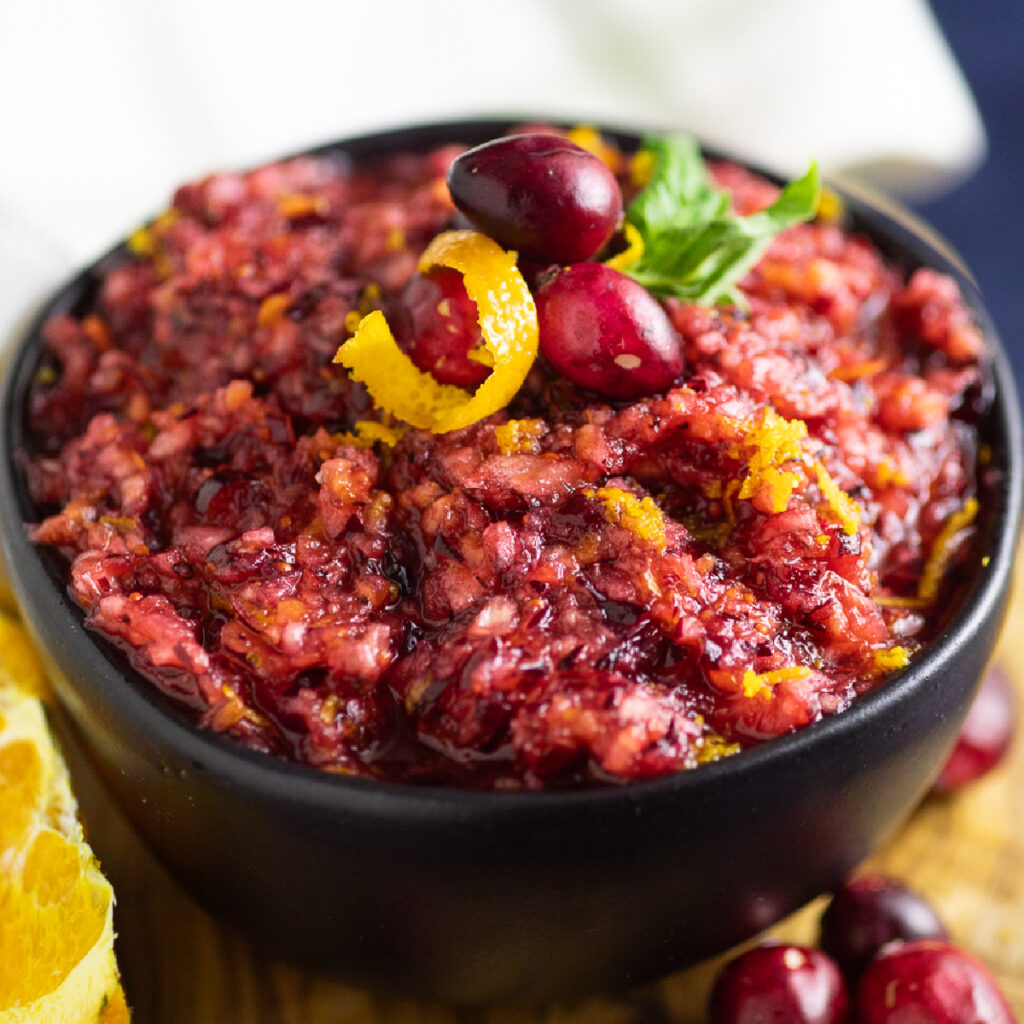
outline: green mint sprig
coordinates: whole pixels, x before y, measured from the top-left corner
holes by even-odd
[[[625,218],[638,230],[644,246],[642,257],[622,270],[656,295],[672,296],[688,302],[709,305],[721,302],[744,304],[735,287],[781,230],[814,217],[821,192],[817,166],[813,162],[804,176],[788,184],[770,207],[744,218],[729,212],[729,195],[713,186],[696,141],[682,134],[647,138],[642,148],[652,156],[655,168],[647,185],[630,205]]]

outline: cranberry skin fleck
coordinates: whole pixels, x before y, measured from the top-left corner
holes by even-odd
[[[815,949],[792,945],[765,945],[749,950],[727,964],[717,978],[711,993],[708,1012],[708,1024],[841,1024],[848,1019],[849,1001],[845,982],[837,965],[825,954]]]
[[[443,267],[433,267],[424,274],[415,274],[404,287],[398,306],[390,314],[397,342],[419,369],[429,373],[440,383],[475,389],[491,372],[489,367],[468,357],[468,352],[483,344],[476,305],[466,292],[461,274],[455,270]]]
[[[539,288],[536,296],[540,351],[557,372],[574,383],[613,398],[633,399],[664,391],[680,377],[683,365],[680,339],[660,304],[636,281],[601,263],[580,263],[561,270]]]
[[[997,666],[987,673],[972,704],[953,750],[934,785],[935,793],[949,793],[959,789],[987,773],[1002,761],[1012,741],[1015,725],[1015,701],[1012,686],[1004,670]]]
[[[822,949],[838,962],[849,978],[856,980],[882,947],[894,940],[948,939],[948,932],[934,909],[922,896],[898,880],[881,875],[865,875],[851,880],[836,892],[821,918],[819,943]]]
[[[968,953],[945,942],[926,941],[905,943],[897,942],[885,948],[866,970],[857,991],[856,1001],[858,1024],[1016,1024],[1016,1019],[993,977],[984,965]]]
[[[525,134],[497,139],[467,151],[452,162],[446,179],[453,202],[474,225],[505,248],[516,249],[521,256],[542,262],[573,263],[593,257],[609,239],[622,218],[622,195],[612,171],[596,156],[557,135]]]

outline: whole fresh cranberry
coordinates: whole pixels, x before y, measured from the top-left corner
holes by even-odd
[[[433,267],[424,274],[416,274],[408,281],[391,315],[396,341],[418,368],[431,374],[438,382],[471,389],[479,385],[492,372],[486,364],[471,358],[469,353],[480,349],[483,344],[476,305],[466,292],[461,273],[447,267]]]
[[[516,249],[522,257],[540,262],[567,263],[582,261],[594,256],[610,238],[622,216],[622,191],[610,169],[596,156],[560,136],[552,134],[522,134],[497,139],[474,148],[457,157],[448,171],[447,182],[453,203],[477,227],[504,247]]]
[[[948,793],[959,789],[990,771],[1003,759],[1011,743],[1015,724],[1015,704],[1013,688],[1005,670],[996,664],[985,676],[969,711],[953,751],[943,768],[934,786],[937,793]]]
[[[555,370],[562,376],[576,384],[614,398],[633,399],[665,391],[681,374],[683,365],[680,339],[660,304],[637,282],[604,264],[584,262],[561,269],[542,283],[536,294],[540,350]]]
[[[845,983],[838,966],[825,954],[815,949],[793,945],[765,945],[749,950],[727,964],[716,980],[709,1001],[708,1024],[841,1024],[848,1019],[849,1000]]]
[[[836,892],[821,918],[819,943],[822,949],[837,961],[850,980],[858,977],[883,946],[894,940],[948,939],[947,930],[933,908],[922,896],[900,881],[878,874],[869,874],[852,879]]]
[[[906,943],[896,942],[885,948],[866,970],[858,988],[856,1002],[858,1024],[1016,1024],[1015,1017],[993,976],[982,963],[963,950],[944,942],[924,941]]]

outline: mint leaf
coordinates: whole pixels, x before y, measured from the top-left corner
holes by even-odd
[[[817,167],[813,163],[805,175],[785,187],[771,207],[744,218],[729,212],[729,195],[713,186],[696,142],[690,136],[672,135],[645,140],[643,150],[651,154],[656,165],[649,183],[630,205],[626,218],[639,232],[645,248],[640,259],[623,270],[654,294],[677,297],[685,301],[709,305],[718,302],[742,302],[735,287],[781,230],[814,217],[821,191]]]
[[[654,170],[646,187],[632,202],[627,212],[627,219],[644,235],[654,236],[672,228],[709,221],[725,213],[728,205],[728,196],[714,189],[696,141],[687,135],[654,136],[645,140],[642,148],[654,161]]]

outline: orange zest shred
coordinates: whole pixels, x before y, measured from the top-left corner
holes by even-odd
[[[661,552],[665,550],[667,543],[664,518],[662,511],[651,497],[638,498],[634,495],[619,488],[606,487],[595,490],[588,489],[585,493],[587,497],[599,499],[604,505],[605,516],[608,522],[621,526],[628,530],[640,539],[653,545]]]
[[[257,314],[257,325],[262,328],[271,326],[281,320],[291,303],[291,296],[287,293],[280,292],[269,295],[261,302]]]
[[[150,224],[142,226],[130,234],[127,239],[127,246],[134,255],[146,258],[155,258],[159,253],[160,239],[180,218],[180,213],[173,207],[166,210],[154,219]]]
[[[222,699],[212,706],[206,717],[206,724],[216,731],[225,731],[243,720],[247,720],[262,728],[270,728],[271,724],[267,718],[246,704],[235,688],[228,684],[221,685]],[[259,660],[250,655],[250,661]]]
[[[851,382],[866,377],[877,375],[888,367],[889,361],[886,357],[844,364],[836,367],[829,373],[829,377],[844,382]]]
[[[748,698],[759,697],[769,699],[774,696],[774,688],[779,684],[786,681],[806,678],[813,674],[811,669],[803,666],[794,666],[756,674],[752,669],[747,669],[744,673],[742,683],[743,695]]]
[[[134,256],[150,261],[158,278],[162,281],[170,277],[174,269],[171,258],[164,243],[164,237],[180,218],[178,210],[172,207],[159,215],[152,222],[137,229],[128,236],[126,243],[129,250]]]
[[[797,473],[781,470],[773,466],[768,466],[761,472],[760,481],[760,486],[766,488],[771,495],[773,512],[777,513],[785,511],[788,506],[789,498],[799,482],[799,477]],[[752,495],[744,495],[741,488],[740,497],[748,497]]]
[[[571,142],[602,160],[614,173],[618,171],[620,160],[620,151],[606,139],[597,129],[590,125],[583,124],[574,127],[567,132],[567,137]]]
[[[740,460],[748,451],[747,470],[736,495],[740,499],[751,499],[765,491],[772,512],[777,514],[786,510],[791,495],[800,482],[802,472],[813,472],[824,499],[832,515],[847,534],[854,534],[860,526],[861,515],[859,507],[835,482],[822,463],[810,459],[803,443],[809,433],[804,421],[797,419],[787,420],[769,406],[760,409],[760,415],[749,422],[738,425],[742,438],[729,447],[729,456]],[[782,468],[788,464],[794,464],[794,470]]]
[[[901,487],[909,486],[911,482],[910,478],[889,459],[883,459],[878,465],[877,469],[876,480],[877,487],[882,488],[888,487],[890,484]]]
[[[111,348],[113,343],[109,328],[102,318],[94,314],[89,314],[83,318],[81,325],[84,333],[99,351],[104,352]]]
[[[916,596],[903,596],[887,594],[881,594],[874,597],[875,603],[880,607],[900,608],[913,610],[926,608],[929,603]]]
[[[467,427],[504,407],[519,390],[536,358],[538,337],[536,308],[528,288],[516,266],[516,253],[504,251],[487,236],[471,231],[449,231],[435,237],[421,256],[419,267],[421,273],[436,265],[460,271],[468,296],[475,302],[484,343],[494,360],[494,369],[472,395],[463,389],[438,383],[430,374],[420,371],[397,345],[381,311],[372,311],[361,319],[354,335],[339,348],[333,362],[344,364],[354,379],[364,384],[377,407],[414,426],[440,433]]]
[[[460,388],[440,384],[429,374],[419,370],[397,344],[382,312],[375,310],[362,317],[354,335],[341,346],[333,360],[344,365],[354,379],[364,384],[377,407],[418,428],[433,430],[444,412],[465,405],[469,396]]]
[[[643,256],[644,250],[643,238],[636,227],[627,221],[623,225],[623,233],[626,243],[625,249],[605,261],[605,264],[613,269],[621,271],[636,262]]]
[[[126,245],[135,256],[147,258],[152,257],[155,249],[155,240],[151,228],[145,226],[135,229],[126,240]]]
[[[923,601],[930,603],[937,597],[940,583],[955,552],[960,533],[971,525],[976,517],[979,508],[977,499],[972,497],[945,522],[931,549],[919,580],[917,596]]]
[[[697,741],[695,751],[696,760],[700,764],[711,763],[739,752],[741,748],[740,744],[728,741],[716,734],[705,734]]]
[[[787,420],[769,407],[765,407],[759,420],[747,428],[743,444],[734,444],[730,450],[731,457],[738,458],[742,453],[742,447],[753,447],[753,452],[748,461],[747,474],[742,482],[738,496],[741,500],[750,498],[767,485],[772,495],[774,512],[784,512],[790,496],[799,479],[797,474],[781,470],[781,465],[791,461],[803,461],[805,454],[801,443],[807,435],[807,425],[801,420]]]
[[[657,158],[650,150],[640,149],[633,157],[630,164],[630,178],[633,185],[638,188],[644,188],[649,182],[655,169]]]
[[[735,498],[740,487],[740,480],[732,479],[727,483],[721,496],[724,512],[724,517],[720,525],[711,532],[715,543],[720,546],[732,532],[736,523],[736,517]]]
[[[534,419],[512,419],[494,428],[495,439],[502,454],[507,455],[522,453],[529,453],[534,454],[540,450],[539,441],[546,431],[546,426],[542,420]]]
[[[898,645],[891,648],[876,650],[873,655],[876,666],[881,670],[894,670],[904,667],[909,663],[910,655],[906,648]]]
[[[819,193],[817,207],[815,215],[818,220],[828,223],[836,223],[841,220],[844,215],[844,204],[842,198],[829,188],[822,188]]]
[[[401,439],[405,432],[405,428],[397,427],[390,427],[378,421],[368,420],[355,421],[354,432],[341,435],[342,442],[361,448],[367,448],[372,447],[374,443],[380,442],[391,448]]]
[[[883,594],[874,597],[877,606],[914,610],[928,609],[938,595],[939,587],[954,554],[962,532],[972,525],[978,511],[978,500],[972,497],[945,522],[932,547],[921,573],[916,595],[906,596]]]
[[[861,522],[860,510],[856,503],[837,485],[825,467],[819,463],[815,463],[813,467],[817,477],[819,488],[831,510],[847,535],[851,535],[857,532]]]
[[[278,212],[282,217],[291,220],[309,216],[317,216],[322,215],[326,212],[327,206],[326,198],[320,195],[305,193],[291,193],[282,195],[277,198],[277,206]]]

